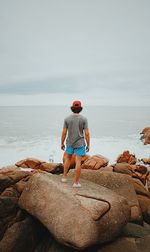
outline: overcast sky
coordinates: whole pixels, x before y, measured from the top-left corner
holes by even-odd
[[[80,99],[86,105],[137,105],[150,106],[150,0],[0,0],[0,105],[33,105],[70,104],[72,100]]]

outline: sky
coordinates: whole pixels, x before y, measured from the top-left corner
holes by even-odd
[[[84,105],[128,106],[150,106],[150,0],[12,0],[0,0],[0,106],[29,105],[70,105],[73,100],[81,100]]]

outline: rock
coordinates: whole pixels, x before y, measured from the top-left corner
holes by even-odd
[[[97,170],[101,168],[102,167],[108,166],[107,165],[109,161],[108,159],[101,155],[95,155],[91,157],[90,157],[84,161],[84,162],[81,167],[83,169],[88,169]]]
[[[10,172],[12,172],[16,170],[16,171],[19,170],[20,170],[20,168],[14,165],[10,165],[8,166],[7,166],[0,168],[0,174],[6,174]]]
[[[128,223],[124,228],[122,234],[122,236],[126,237],[130,237],[139,238],[144,237],[148,235],[150,235],[150,229],[147,228],[140,225],[139,225],[132,223]]]
[[[142,135],[143,133],[143,137],[142,137],[144,140],[144,145],[150,144],[150,127],[146,127],[146,129],[145,127],[141,133]]]
[[[119,252],[117,251],[126,252],[149,252],[150,248],[150,237],[149,235],[144,237],[135,239],[136,238],[130,238],[126,237],[120,238],[115,241],[114,242],[103,247],[97,250],[96,252]]]
[[[29,178],[28,176],[27,179],[23,179],[16,183],[15,186],[18,192],[21,194],[24,189],[27,182]]]
[[[0,242],[0,251],[3,252],[28,252],[34,252],[34,250],[38,242],[39,236],[38,238],[37,231],[37,227],[36,223],[34,223],[32,218],[30,217],[28,217],[23,220],[15,223],[9,227],[8,228]]]
[[[14,212],[16,212],[17,208],[17,203],[18,199],[14,197],[2,196],[0,196],[0,218],[3,218],[13,213]]]
[[[132,178],[132,182],[135,190],[137,194],[142,195],[148,196],[149,198],[150,194],[144,186],[142,182],[138,179],[136,178]]]
[[[149,225],[150,223],[150,197],[149,197],[142,195],[137,195],[138,199],[142,212],[144,221],[148,223]]]
[[[140,165],[136,165],[136,167],[132,175],[133,178],[137,178],[144,184],[142,185],[146,185],[147,175],[148,177],[149,172],[147,172],[147,168],[142,170],[142,168],[141,169],[141,171],[139,167],[144,167],[145,166]]]
[[[150,193],[150,172],[147,177],[147,187]]]
[[[24,168],[30,168],[35,169],[39,170],[38,169],[49,172],[53,173],[58,174],[63,172],[63,165],[60,163],[47,163],[44,161],[36,159],[30,158],[26,158],[26,159],[19,161],[15,164],[16,166]]]
[[[97,250],[96,252],[120,252],[118,251],[125,252],[141,252],[137,250],[137,245],[136,247],[135,239],[133,238],[129,238],[123,237],[125,238],[120,238],[113,242],[113,243],[106,245],[103,247]]]
[[[120,164],[116,163],[118,164],[113,165],[113,171],[119,173],[127,174],[133,177],[133,178],[137,178],[141,180],[144,185],[146,184],[146,180],[148,175],[147,168],[145,166],[137,165],[130,165],[127,163],[118,163]]]
[[[147,173],[147,167],[143,165],[136,165],[135,171],[139,172],[139,173],[143,174]]]
[[[147,235],[147,236],[140,238],[136,240],[136,244],[138,248],[138,252],[149,252],[150,250],[150,235]]]
[[[142,158],[141,161],[145,164],[150,164],[150,158]]]
[[[11,185],[14,184],[14,181],[6,175],[4,174],[0,174],[0,193],[6,188]]]
[[[145,127],[140,134],[146,134],[150,131],[150,127]]]
[[[17,213],[18,209],[18,204],[17,206],[18,199],[14,197],[0,196],[0,241],[3,236],[3,235],[7,228],[15,217]]]
[[[113,172],[113,166],[104,166],[106,167],[101,167],[100,170],[102,172]]]
[[[116,193],[125,198],[127,198],[126,199],[128,203],[131,208],[131,216],[130,221],[133,222],[137,223],[141,223],[142,219],[142,215],[138,200],[135,191],[132,180],[128,175],[125,175],[117,173],[110,172],[106,171],[107,172],[101,172],[101,168],[100,170],[82,170],[81,174],[81,178],[85,179],[105,187],[112,190]],[[74,174],[73,171],[70,171],[68,175],[69,177],[73,177]]]
[[[15,171],[8,174],[9,178],[11,178],[14,182],[15,183],[19,181],[24,178],[25,178],[31,175],[31,172],[25,171],[24,171],[18,170],[20,171]]]
[[[18,199],[20,194],[18,192],[15,188],[15,186],[12,186],[7,188],[2,192],[0,197],[3,196],[9,197],[13,197],[17,199]]]
[[[69,168],[71,169],[75,168],[75,160],[76,156],[77,155],[73,154],[71,159],[71,163]],[[85,160],[86,160],[91,156],[88,155],[84,155],[86,156],[82,156],[81,164],[83,164]],[[65,162],[66,154],[67,156],[66,152],[64,152],[63,159],[63,164]]]
[[[130,208],[125,199],[108,189],[93,183],[89,181],[81,179],[82,188],[78,189],[72,187],[73,180],[69,179],[67,184],[62,183],[60,180],[60,176],[50,174],[42,173],[37,173],[32,176],[28,182],[19,200],[19,205],[42,222],[56,239],[62,244],[79,249],[83,249],[97,243],[101,243],[111,241],[117,236],[118,236],[123,227],[130,219]]]
[[[127,150],[128,151],[125,151],[121,154],[119,155],[117,159],[117,163],[128,163],[132,165],[132,164],[136,164],[137,160],[134,154],[129,154],[131,153]]]
[[[133,170],[135,166],[131,165],[127,163],[117,163],[113,165],[113,170],[114,172],[126,174],[132,176],[133,172]]]
[[[45,162],[44,161],[36,159],[31,158],[28,158],[21,160],[17,162],[16,163],[15,165],[19,167],[25,168],[29,168],[38,169],[41,163]]]

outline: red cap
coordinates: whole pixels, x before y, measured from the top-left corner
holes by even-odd
[[[81,102],[79,101],[75,101],[72,103],[72,107],[81,107]]]

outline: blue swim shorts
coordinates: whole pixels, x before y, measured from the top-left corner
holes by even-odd
[[[86,155],[86,146],[84,145],[78,148],[75,148],[67,146],[66,147],[66,151],[64,151],[68,154],[72,154],[71,155],[75,153],[77,157],[78,156],[82,156]]]

